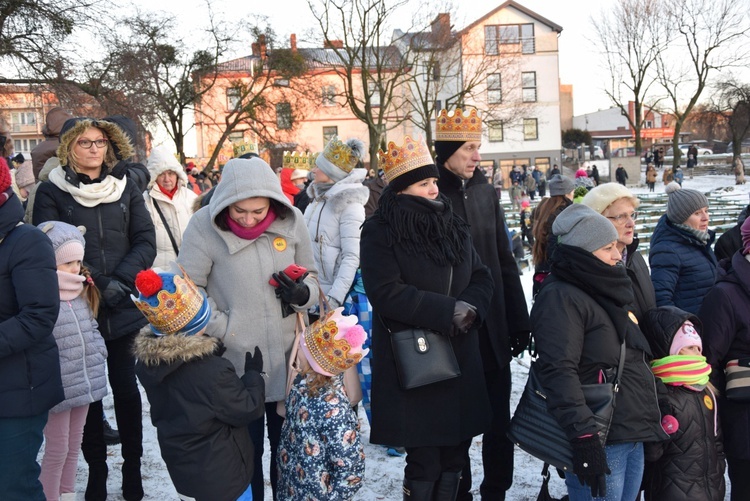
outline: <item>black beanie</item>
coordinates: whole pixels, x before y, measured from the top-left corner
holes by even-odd
[[[408,171],[389,182],[389,185],[394,192],[398,193],[404,190],[413,184],[428,178],[439,178],[439,172],[437,168],[434,164],[428,164]]]
[[[436,155],[436,161],[441,165],[445,163],[466,141],[435,141],[434,144]]]

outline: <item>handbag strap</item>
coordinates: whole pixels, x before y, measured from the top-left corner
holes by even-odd
[[[620,355],[620,359],[618,363],[617,371],[615,376],[615,380],[613,384],[615,393],[619,392],[619,386],[620,380],[624,367],[626,352],[626,345],[624,339],[621,344]]]
[[[453,274],[454,268],[452,267],[451,266],[450,270],[448,286],[447,288],[446,295],[449,295],[452,284]],[[389,334],[392,334],[392,332],[382,315],[378,314],[378,316]]]
[[[163,213],[157,202],[152,197],[151,200],[154,206],[165,228],[176,255],[179,255],[179,248],[169,226]]]

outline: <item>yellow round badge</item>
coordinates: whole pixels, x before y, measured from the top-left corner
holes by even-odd
[[[282,252],[283,251],[287,248],[287,243],[285,239],[281,237],[278,237],[273,240],[273,245],[276,251]]]
[[[714,404],[712,398],[708,395],[704,395],[704,403],[708,410],[713,410]]]

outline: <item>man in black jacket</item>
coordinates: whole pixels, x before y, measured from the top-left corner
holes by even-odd
[[[480,340],[486,384],[493,408],[492,428],[484,434],[482,451],[484,476],[480,489],[482,499],[503,500],[512,483],[513,471],[513,443],[505,436],[510,420],[511,371],[509,364],[512,357],[521,353],[528,346],[530,329],[527,306],[517,267],[511,251],[505,219],[495,190],[477,166],[480,160],[479,149],[481,142],[481,121],[473,109],[466,116],[457,108],[451,117],[444,109],[437,121],[435,149],[440,176],[438,183],[440,191],[451,199],[454,212],[470,224],[473,243],[482,261],[491,271],[495,284],[490,311],[480,330]],[[467,458],[457,500],[471,500],[471,469]]]

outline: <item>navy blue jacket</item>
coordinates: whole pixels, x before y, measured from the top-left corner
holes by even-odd
[[[16,225],[24,218],[24,210],[17,196],[13,195],[0,208],[0,400],[0,417],[30,417],[44,413],[64,399],[61,377],[58,348],[52,333],[59,310],[59,292],[55,257],[51,242],[40,230],[30,225]]]
[[[705,296],[715,283],[717,275],[717,260],[711,248],[715,235],[713,231],[709,230],[710,238],[706,244],[702,243],[691,234],[673,225],[664,214],[659,221],[654,231],[650,244],[649,261],[651,269],[651,278],[655,290],[657,306],[671,305],[697,315]]]

